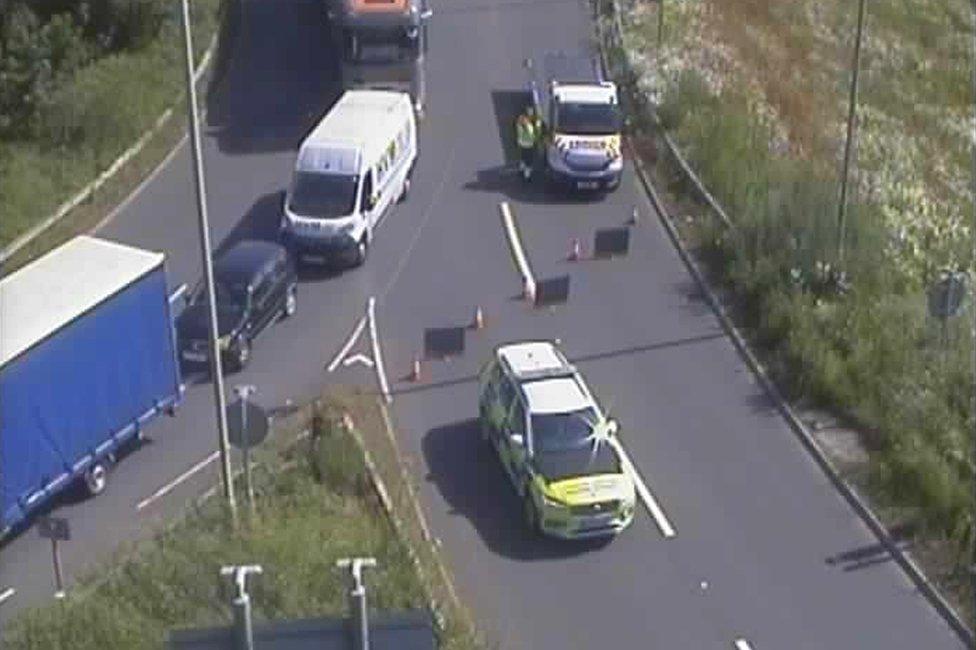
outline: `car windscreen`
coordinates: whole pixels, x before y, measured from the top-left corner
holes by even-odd
[[[531,414],[532,436],[534,451],[540,453],[576,450],[593,444],[592,433],[594,424],[597,420],[597,414],[591,406],[580,410],[564,413],[542,414]]]
[[[324,219],[334,219],[350,215],[354,210],[358,178],[354,175],[328,174],[298,171],[295,176],[291,190],[288,208],[294,213],[303,216]]]
[[[618,106],[610,104],[589,104],[566,102],[557,104],[556,112],[555,127],[556,132],[571,135],[612,135],[620,132],[622,124],[622,117]]]
[[[216,276],[214,285],[217,305],[222,306],[241,306],[245,304],[247,299],[247,289],[246,285],[238,282],[223,280]],[[206,304],[206,289],[204,283],[200,282],[194,289],[191,295],[190,304]]]

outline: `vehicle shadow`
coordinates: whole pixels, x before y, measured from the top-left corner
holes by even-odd
[[[530,534],[522,522],[521,513],[521,502],[511,485],[491,447],[480,439],[478,420],[470,419],[431,429],[423,438],[422,449],[429,472],[427,478],[435,485],[451,509],[451,514],[463,516],[469,520],[490,550],[500,555],[517,560],[532,560],[566,558],[604,547],[610,539],[575,541],[553,540]]]
[[[282,202],[285,194],[282,190],[263,195],[256,200],[220,243],[215,252],[215,258],[242,240],[260,240],[274,242],[279,242],[279,229],[281,217]]]
[[[338,98],[342,90],[338,62],[321,2],[316,0],[251,0],[240,5],[218,53],[214,80],[211,84],[207,99],[207,133],[215,137],[221,151],[232,154],[279,151],[296,149],[302,138]]]

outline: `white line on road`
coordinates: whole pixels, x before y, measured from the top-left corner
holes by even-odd
[[[529,291],[531,295],[534,295],[536,286],[528,261],[523,249],[515,226],[514,221],[508,202],[501,202],[499,205],[507,236],[514,255],[516,260],[516,264],[525,284],[525,288]]]
[[[367,322],[367,317],[363,316],[360,320],[349,338],[341,350],[336,355],[327,368],[328,373],[333,372],[352,347],[360,335]]]
[[[150,496],[138,503],[136,507],[137,511],[141,510],[167,494],[181,483],[200,470],[218,458],[220,451],[215,451],[204,459],[176,478],[159,489]]]
[[[367,356],[363,354],[357,354],[347,358],[343,362],[343,366],[350,366],[356,363],[361,363],[369,368],[374,368],[374,361]]]
[[[14,588],[7,588],[0,593],[0,604],[1,604],[8,600],[15,595],[16,591]]]
[[[745,639],[739,638],[734,641],[734,645],[737,650],[752,650],[751,646]]]
[[[368,317],[372,342],[373,356],[380,385],[386,403],[391,403],[392,401],[383,363],[377,330],[375,311],[375,297],[370,297],[368,304]]]
[[[611,443],[618,452],[625,470],[631,477],[635,484],[638,494],[664,536],[669,539],[676,535],[676,531],[646,485],[620,442],[615,439],[611,439]]]

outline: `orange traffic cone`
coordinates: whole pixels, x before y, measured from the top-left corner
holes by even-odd
[[[473,320],[471,324],[471,328],[477,330],[483,329],[485,326],[485,322],[483,312],[481,307],[477,305],[474,315]]]
[[[573,238],[571,242],[570,251],[568,257],[567,256],[568,261],[578,261],[581,257],[582,253],[580,240],[577,238]]]

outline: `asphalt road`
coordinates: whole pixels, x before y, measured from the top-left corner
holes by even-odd
[[[876,541],[815,465],[756,384],[704,302],[628,172],[621,188],[601,201],[570,200],[522,186],[511,172],[510,125],[524,82],[521,59],[540,49],[573,49],[589,44],[588,10],[580,0],[453,0],[435,5],[427,73],[429,106],[412,193],[382,224],[366,267],[346,274],[303,276],[297,316],[275,326],[256,343],[251,367],[227,383],[254,383],[261,403],[271,408],[314,394],[324,381],[373,382],[360,368],[324,372],[374,295],[400,442],[420,480],[422,502],[466,599],[490,634],[508,648],[730,648],[741,637],[754,649],[959,648],[964,646],[894,565],[873,553]],[[622,427],[622,443],[678,532],[667,540],[643,509],[631,529],[611,543],[560,544],[531,539],[522,532],[516,500],[492,456],[476,441],[476,373],[494,345],[507,340],[558,337]],[[336,97],[336,73],[317,3],[309,0],[245,0],[228,65],[210,106],[205,151],[214,241],[272,236],[279,202],[299,138]],[[213,452],[215,439],[210,387],[193,376],[179,416],[155,423],[151,442],[118,465],[107,493],[97,500],[66,502],[58,510],[72,522],[74,538],[63,550],[69,578],[112,553],[120,542],[139,539],[215,479],[215,463],[139,511],[135,505]],[[199,277],[193,190],[185,145],[102,232],[104,236],[168,252],[173,286]],[[51,595],[49,547],[29,530],[1,549],[0,587],[14,586],[18,594],[0,607],[2,617]],[[551,309],[533,309],[515,297],[521,289],[497,211],[502,199],[511,202],[536,277],[571,273],[571,301]],[[595,227],[623,225],[635,204],[645,217],[632,231],[631,255],[612,261],[563,262],[571,237],[581,237],[588,250]],[[422,382],[404,381],[412,356],[422,352],[425,329],[465,325],[480,304],[488,328],[466,333],[465,351],[451,360],[424,362]]]

